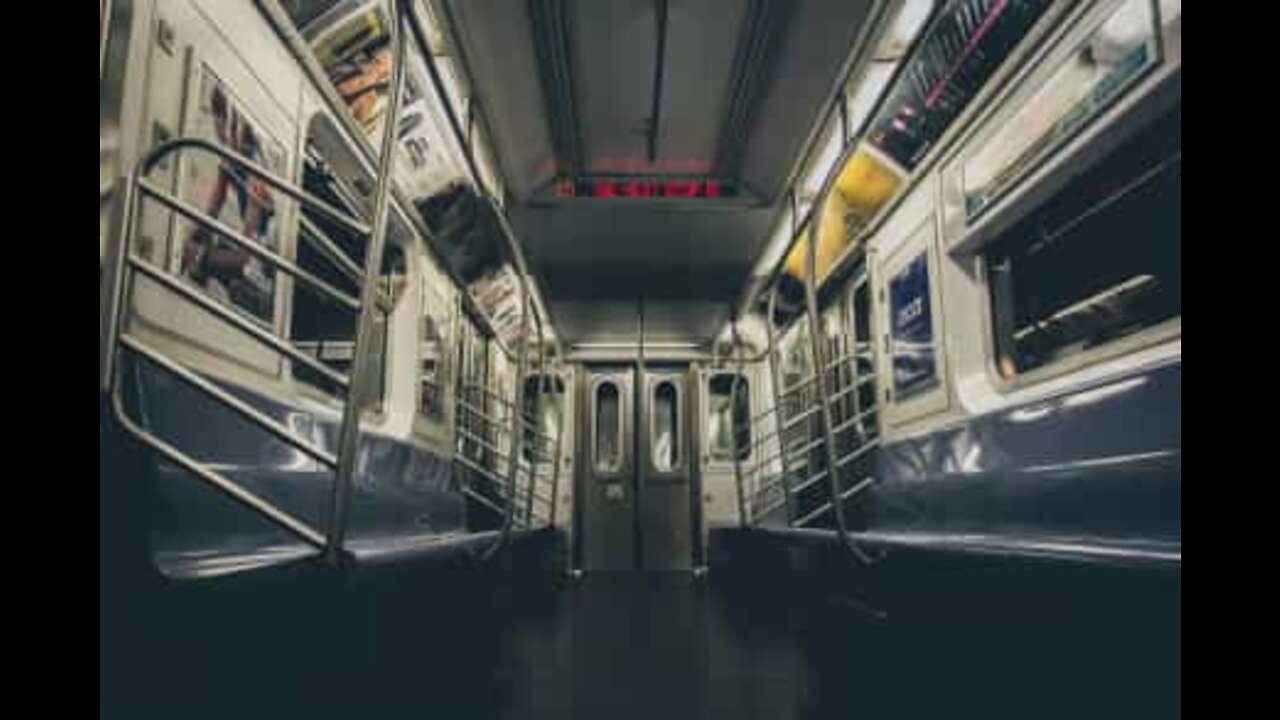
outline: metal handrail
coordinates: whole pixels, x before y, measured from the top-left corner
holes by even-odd
[[[788,396],[813,383],[817,378],[817,374],[810,374],[790,386],[783,389],[779,392],[779,398]]]
[[[767,304],[766,330],[767,354],[771,377],[771,387],[774,401],[775,427],[779,428],[777,434],[778,441],[781,446],[784,440],[782,427],[785,422],[782,413],[782,382],[781,371],[774,351],[776,343],[772,319],[776,308],[777,296],[777,289],[773,288],[770,293]],[[787,504],[786,517],[789,523],[795,512],[792,501],[789,483],[792,471],[787,455],[784,451],[780,456],[782,467],[782,481],[785,486],[784,499]],[[764,464],[759,462],[758,467]]]
[[[186,137],[159,143],[144,154],[134,168],[125,187],[123,231],[118,244],[113,279],[115,293],[108,320],[107,374],[114,415],[126,431],[176,464],[318,549],[333,563],[342,560],[343,547],[364,386],[358,380],[366,375],[374,309],[380,299],[376,282],[368,281],[378,273],[386,235],[395,135],[389,126],[382,143],[372,226],[353,218],[243,155],[202,138]],[[317,371],[345,391],[346,399],[336,454],[324,451],[297,437],[294,432],[122,330],[126,299],[132,296],[134,274],[141,273],[171,291],[283,355]],[[133,254],[141,199],[151,199],[208,231],[212,231],[253,256],[359,312],[350,377],[337,372],[287,342]],[[326,532],[319,531],[206,466],[135,422],[124,408],[119,354],[125,349],[146,359],[264,430],[334,469],[335,483]],[[369,240],[364,271],[356,280],[362,292],[357,300],[222,222],[172,195],[145,177],[166,156],[187,148],[214,154],[319,215]],[[389,30],[393,50],[392,89],[387,116],[396,117],[402,96],[405,58],[399,31]]]
[[[478,391],[487,397],[490,398],[507,407],[515,407],[515,403],[506,397],[489,389],[485,384],[472,381],[464,381],[462,385],[464,390]]]
[[[815,372],[818,405],[821,407],[825,451],[832,509],[835,517],[837,534],[842,543],[859,560],[869,564],[871,558],[858,547],[849,535],[844,512],[844,501],[840,494],[838,459],[836,455],[832,413],[827,388],[823,344],[820,331],[821,325],[817,304],[816,256],[817,232],[818,222],[810,225],[806,253],[805,291],[806,299],[806,310],[809,321],[809,346],[813,367],[823,369]],[[824,203],[827,199],[825,192],[822,198]]]
[[[211,470],[133,421],[124,408],[121,393],[112,391],[112,411],[123,428],[137,439],[166,457],[170,460],[251,510],[255,511],[270,521],[318,549],[324,549],[327,540],[324,534],[266,500]],[[118,380],[112,383],[118,385]]]
[[[815,405],[792,416],[782,423],[780,428],[775,422],[774,427],[764,428],[759,428],[754,424],[750,427],[754,438],[749,445],[752,449],[765,445],[768,439],[776,438],[797,425],[801,421],[818,412],[819,408]],[[774,408],[770,409],[758,417],[774,413]],[[769,456],[769,460],[776,459],[777,455]],[[832,400],[838,399],[839,395],[832,397]]]
[[[501,418],[492,417],[484,410],[464,400],[457,400],[458,407],[468,413],[470,417],[481,422],[502,434],[510,432],[510,428],[504,422]]]
[[[137,184],[145,197],[152,199],[183,216],[212,230],[246,252],[272,264],[276,269],[281,270],[349,308],[357,311],[360,306],[360,301],[291,261],[257,243],[242,233],[215,219],[207,218],[203,212],[188,203],[168,195],[166,191],[142,177]]]
[[[531,525],[532,517],[534,490],[537,480],[536,474],[537,456],[536,447],[529,452],[529,481],[526,500],[526,525]],[[536,424],[536,404],[534,418],[527,422],[524,410],[524,403],[522,399],[519,407],[515,408],[516,421],[521,431],[522,436],[530,431],[535,441],[541,436]],[[545,390],[545,349],[542,324],[535,311],[534,318],[537,333],[538,349],[538,372]],[[541,401],[541,392],[536,400]],[[522,378],[521,383],[525,382]]]
[[[463,455],[457,458],[461,463],[478,473],[504,491],[508,489],[509,484],[506,478],[474,460]]]
[[[834,427],[832,433],[836,434],[840,433],[848,429],[857,423],[877,413],[879,408],[873,407],[866,410],[855,414]]]
[[[841,399],[850,393],[867,384],[874,382],[875,378],[874,375],[869,375],[850,383],[848,386],[838,391],[830,397],[830,401],[835,402]]]
[[[557,428],[554,455],[552,459],[553,465],[551,487],[551,499],[549,511],[549,524],[555,525],[561,465],[563,464],[563,445],[565,405],[566,392],[557,393],[558,398],[556,403],[557,417]],[[556,361],[559,363],[559,356]]]
[[[299,213],[299,221],[300,237],[305,235],[307,239],[324,251],[325,255],[346,277],[354,282],[359,283],[363,281],[363,270],[339,247],[335,241],[304,213]],[[390,313],[394,308],[394,300],[379,288],[377,301],[379,309],[386,313]]]
[[[844,522],[843,502],[874,482],[870,477],[848,489],[840,489],[840,469],[879,446],[879,435],[863,439],[854,450],[841,457],[836,456],[836,439],[849,429],[878,413],[875,403],[863,410],[857,390],[875,381],[875,375],[859,373],[858,361],[866,351],[865,343],[852,342],[852,346],[827,358],[825,344],[832,339],[816,331],[810,331],[809,353],[812,367],[819,368],[784,389],[781,378],[772,319],[777,301],[778,288],[772,287],[768,297],[766,324],[767,346],[752,362],[767,361],[773,374],[773,407],[751,416],[748,423],[753,435],[750,445],[753,452],[774,442],[778,445],[772,452],[758,452],[754,469],[745,474],[735,467],[735,480],[738,486],[740,506],[745,505],[753,517],[761,517],[787,506],[788,524],[799,527],[834,509],[837,516],[837,533],[852,555],[865,562],[872,560],[850,537]],[[793,520],[793,497],[824,480],[828,480],[830,499],[817,509]],[[818,413],[822,414],[821,433],[789,448],[787,441],[788,432]],[[815,388],[813,403],[788,417],[783,416],[783,399],[811,386]],[[813,272],[810,266],[806,279],[806,304],[810,329],[822,327],[816,311]],[[826,455],[825,467],[797,482],[796,470],[811,466],[809,452],[821,448]],[[852,393],[854,401],[852,415],[836,424],[833,409]],[[730,327],[736,349],[736,366],[740,375],[744,360],[736,330],[736,317],[731,316]],[[782,503],[759,502],[780,487],[784,488]],[[754,490],[746,490],[747,477],[763,478]],[[767,467],[775,461],[782,461],[782,472],[770,473]],[[762,427],[763,419],[771,413],[776,417],[772,427]],[[811,241],[805,264],[814,263]],[[848,370],[852,370],[852,380],[843,380]],[[835,391],[828,390],[828,381],[836,385]],[[854,284],[866,284],[863,277]]]
[[[388,301],[374,279],[381,267],[392,194],[395,135],[393,128],[403,100],[408,43],[402,33],[406,24],[423,49],[424,58],[433,74],[436,68],[419,21],[407,0],[395,0],[395,18],[388,31],[392,52],[392,75],[387,127],[378,156],[372,222],[367,224],[324,202],[244,156],[202,138],[182,138],[161,143],[143,155],[124,190],[125,222],[113,268],[114,300],[109,310],[105,371],[114,408],[125,429],[151,447],[313,545],[323,548],[327,558],[336,562],[342,555],[359,432],[359,420],[366,388],[374,308],[387,309]],[[292,431],[122,331],[122,310],[137,271],[287,357],[314,370],[344,390],[346,399],[336,453],[330,454],[303,442]],[[326,532],[321,534],[191,458],[132,421],[122,407],[119,354],[122,348],[146,357],[274,435],[335,468],[335,481]],[[341,374],[268,331],[136,257],[133,248],[141,202],[144,196],[227,240],[240,249],[358,312],[350,377]],[[363,272],[305,215],[299,216],[302,229],[335,265],[360,287],[360,298],[354,298],[294,263],[161,189],[145,177],[166,155],[189,147],[209,152],[259,178],[272,189],[300,203],[308,211],[368,239]],[[518,265],[525,304],[522,316],[522,337],[526,337],[530,298],[527,269],[506,218],[498,212],[504,234]],[[508,483],[514,484],[519,474],[520,413],[513,413],[511,433],[514,442]],[[526,372],[524,342],[518,367],[517,408]],[[503,531],[486,557],[503,544],[512,519],[509,501]],[[456,132],[458,126],[451,106],[437,82],[441,102]],[[303,65],[316,81],[314,67]],[[273,25],[280,17],[268,12]],[[462,144],[470,162],[470,146]],[[477,186],[484,188],[476,171]],[[330,92],[325,98],[334,106]]]
[[[455,430],[467,439],[479,445],[492,453],[500,459],[504,460],[508,457],[506,452],[480,435],[466,428],[459,427]]]
[[[498,537],[491,546],[481,554],[481,561],[487,561],[497,554],[505,545],[510,536],[510,532],[516,520],[514,496],[515,481],[520,467],[519,463],[520,447],[523,439],[519,421],[519,409],[523,404],[523,388],[526,372],[526,357],[528,342],[528,331],[530,299],[522,277],[520,345],[518,351],[514,406],[512,414],[511,441],[511,449],[508,459],[508,476],[509,487],[503,520]]]
[[[461,491],[466,495],[472,498],[486,506],[492,510],[500,514],[504,512],[502,508],[490,500],[482,494],[465,485]]]
[[[170,359],[144,342],[124,332],[118,341],[132,351],[164,369],[186,383],[222,402],[237,413],[267,430],[281,440],[333,469],[337,467],[337,457],[333,454],[299,438],[293,431],[264,413],[221,389],[211,382]]]
[[[838,505],[831,502],[827,501],[794,523],[798,527],[802,527],[807,523],[815,519]],[[839,494],[840,502],[844,502],[855,494],[870,486],[875,479],[871,477],[866,477],[853,486],[843,491]]]
[[[377,169],[372,228],[365,256],[364,281],[361,285],[360,311],[353,351],[352,374],[356,381],[345,405],[339,432],[338,445],[339,466],[336,474],[330,511],[328,556],[334,561],[338,559],[347,525],[346,518],[349,509],[358,440],[360,415],[364,404],[363,395],[368,384],[363,382],[369,364],[377,286],[372,280],[380,271],[388,228],[396,142],[395,121],[398,117],[404,93],[407,58],[407,44],[402,36],[398,21],[387,26],[392,60],[389,97],[385,113],[388,120],[384,128]]]
[[[818,378],[818,403],[822,408],[822,427],[826,442],[827,472],[828,485],[831,490],[831,507],[836,519],[836,535],[855,558],[865,563],[873,560],[853,541],[845,520],[845,498],[841,496],[840,479],[841,458],[836,456],[836,435],[827,388],[827,372],[814,373]],[[805,254],[805,310],[809,317],[809,349],[815,368],[827,368],[823,361],[823,344],[818,332],[822,324],[818,315],[818,223],[811,223],[806,238],[808,244]],[[830,184],[821,199],[826,202]]]
[[[747,505],[744,490],[740,454],[738,450],[739,433],[736,418],[738,391],[742,377],[743,367],[740,338],[738,332],[737,318],[735,313],[731,318],[731,330],[736,356],[736,364],[733,379],[731,383],[729,405],[729,423],[732,430],[732,442],[731,447],[735,482],[739,511],[739,525],[745,525],[748,521]],[[749,434],[751,423],[749,419],[747,430]],[[749,445],[749,452],[754,449],[754,445]]]
[[[228,323],[235,328],[284,355],[309,367],[345,391],[349,391],[352,382],[350,377],[331,368],[309,354],[298,349],[289,342],[281,339],[273,333],[189,286],[176,279],[172,275],[137,257],[131,257],[121,266],[132,272],[140,272],[161,285]],[[117,326],[117,340],[120,331]]]
[[[372,167],[378,159],[361,126],[337,92],[307,41],[303,38],[279,0],[254,0],[255,5],[293,56],[333,118],[340,124],[360,159]],[[395,13],[408,21],[409,36],[421,50],[420,55],[429,72],[438,72],[435,59],[411,3],[404,0],[389,0],[396,6]],[[492,320],[471,297],[462,293],[462,303],[479,324],[488,330],[497,347],[510,359],[513,354],[496,333]],[[442,86],[433,80],[433,88],[452,129],[459,147],[465,154],[471,154],[472,150],[465,134],[457,134],[456,114]],[[522,248],[503,215],[498,215],[503,231],[503,238],[523,277],[529,275]],[[406,213],[408,220],[424,237],[432,238],[433,234],[417,213]],[[489,196],[476,166],[469,162],[468,169],[470,178],[482,196]],[[393,188],[392,193],[400,205],[409,207],[413,204],[399,188]],[[446,263],[444,270],[460,287],[464,283]],[[562,355],[559,338],[552,337],[558,355]],[[544,310],[539,296],[538,309]]]

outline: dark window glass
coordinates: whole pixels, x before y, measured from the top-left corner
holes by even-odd
[[[711,377],[709,381],[709,402],[708,415],[711,459],[719,461],[730,461],[734,459],[735,448],[738,461],[748,458],[751,443],[750,412],[750,386],[747,378],[731,373],[721,373]],[[732,396],[735,377],[738,383],[736,399]]]
[[[652,460],[656,470],[666,472],[676,469],[679,462],[680,442],[679,409],[678,391],[673,383],[664,380],[654,387],[652,402]]]
[[[560,406],[564,391],[564,384],[560,378],[551,376],[534,376],[526,379],[524,393],[524,412],[527,419],[532,421],[533,426],[525,425],[525,434],[522,443],[522,455],[528,461],[546,462],[553,459],[560,431]]]
[[[1048,6],[1048,0],[955,0],[943,9],[893,86],[892,93],[873,121],[867,137],[870,141],[908,170],[914,169],[931,147],[969,103]]]
[[[595,467],[598,472],[616,472],[621,466],[621,412],[619,391],[614,383],[605,381],[599,384],[596,391],[595,406],[595,437],[594,460]]]
[[[1181,315],[1181,126],[1180,106],[1139,133],[997,239],[985,255],[991,298],[998,366],[1003,376],[1010,377],[1091,349]]]
[[[302,349],[341,373],[350,373],[358,313],[303,282],[294,281],[290,337]],[[352,278],[352,269],[363,272],[367,240],[313,210],[303,208],[296,254],[298,265],[347,295],[358,298],[361,291]],[[330,123],[322,117],[312,122],[308,156],[304,165],[303,182],[305,191],[356,218],[367,217],[369,210],[366,200],[356,188],[363,176],[350,150],[339,144]],[[387,329],[389,314],[403,294],[407,272],[406,248],[411,246],[412,236],[403,221],[391,215],[378,283],[384,299],[375,312],[371,350],[372,366],[368,378],[367,407],[381,407],[385,398],[385,378],[389,339]],[[309,368],[294,363],[294,378],[332,394],[342,394],[327,379]]]

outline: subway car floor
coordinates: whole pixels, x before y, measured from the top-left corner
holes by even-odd
[[[392,567],[337,575],[306,567],[198,585],[154,584],[150,591],[124,593],[103,581],[101,640],[101,717],[639,718],[1060,717],[1180,717],[1180,602],[1147,608],[1135,588],[1115,586],[1117,604],[1100,596],[1049,598],[1081,580],[1068,578],[997,607],[963,593],[903,602],[900,597],[943,591],[934,583],[906,586],[884,595],[837,589],[816,573],[731,571],[696,578],[688,573],[599,573],[573,580],[511,557],[502,569]],[[1160,597],[1180,597],[1180,578],[1157,581]]]

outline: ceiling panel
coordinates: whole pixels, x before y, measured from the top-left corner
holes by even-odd
[[[714,202],[708,204],[580,198],[546,202],[531,199],[552,177],[555,166],[527,3],[520,0],[447,0],[495,140],[510,192],[515,195],[511,220],[546,291],[561,335],[570,340],[626,331],[636,296],[669,305],[660,314],[665,333],[712,337],[766,241],[784,183],[834,89],[874,0],[796,0],[783,5],[785,22],[772,24],[778,41],[770,47],[739,162],[740,178],[765,199],[757,204]],[[599,173],[698,173],[709,169],[722,134],[743,24],[756,4],[784,0],[670,0],[657,163],[648,164],[645,123],[651,112],[657,31],[656,0],[564,0],[573,94],[586,169]]]
[[[804,0],[795,3],[778,47],[773,54],[775,60],[762,101],[751,124],[741,168],[741,179],[768,199],[777,198],[811,131],[821,119],[820,114],[837,89],[844,63],[850,55],[873,5],[873,0]]]
[[[455,24],[455,34],[462,45],[484,115],[494,135],[498,158],[504,174],[508,191],[519,201],[527,199],[534,189],[550,181],[556,170],[538,74],[526,4],[523,0],[451,0],[447,5]]]

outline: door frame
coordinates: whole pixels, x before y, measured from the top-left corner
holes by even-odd
[[[571,560],[573,570],[586,571],[586,507],[592,479],[597,477],[594,462],[594,451],[596,438],[594,413],[595,389],[601,380],[610,376],[630,378],[629,414],[624,406],[622,422],[626,462],[618,474],[627,476],[625,483],[631,493],[632,556],[631,570],[644,570],[642,507],[643,497],[642,476],[650,465],[648,436],[650,420],[643,415],[649,392],[658,376],[678,376],[677,391],[681,394],[678,404],[682,407],[681,426],[680,471],[671,475],[687,477],[689,511],[687,520],[690,534],[690,568],[696,574],[705,571],[706,553],[701,502],[702,488],[700,453],[701,441],[701,402],[697,392],[698,375],[692,363],[645,363],[632,359],[616,361],[585,361],[578,364],[575,387],[574,459]]]

